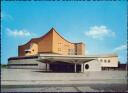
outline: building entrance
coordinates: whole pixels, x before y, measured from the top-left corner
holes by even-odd
[[[50,70],[53,72],[76,72],[74,71],[79,72],[81,71],[81,65],[77,65],[77,63],[75,68],[75,64],[64,62],[60,62],[58,61],[50,64],[49,63],[50,67]],[[76,70],[75,71],[75,69],[76,69]]]

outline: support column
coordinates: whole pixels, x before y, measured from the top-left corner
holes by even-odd
[[[76,72],[76,63],[74,69],[75,67],[74,71],[75,69],[75,74]]]
[[[47,70],[47,62],[46,64],[46,72]]]
[[[83,70],[83,64],[81,64],[81,72],[85,72]]]
[[[83,64],[83,73],[84,71],[84,62]]]

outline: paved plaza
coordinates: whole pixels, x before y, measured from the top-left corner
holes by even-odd
[[[124,91],[128,91],[127,88],[127,72],[125,71],[98,71],[82,73],[61,73],[45,72],[41,71],[43,70],[21,69],[1,69],[1,77],[2,91],[5,92],[27,92],[25,91],[32,92],[30,91],[37,92],[95,92],[112,91],[120,92]]]

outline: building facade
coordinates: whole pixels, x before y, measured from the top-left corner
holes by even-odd
[[[107,54],[93,55],[89,55],[85,54],[86,47],[84,43],[80,42],[81,43],[73,43],[68,41],[58,34],[54,28],[52,28],[49,32],[42,36],[38,38],[32,38],[30,41],[23,45],[18,46],[18,57],[10,57],[8,60],[8,64],[9,68],[26,68],[41,69],[45,71],[50,71],[75,72],[80,72],[93,71],[97,71],[113,69],[118,68],[118,56],[115,54]]]
[[[79,43],[72,43],[68,41],[61,36],[56,32],[54,28],[53,27],[50,31],[43,36],[42,36],[39,38],[34,38],[30,40],[30,41],[25,44],[18,47],[18,55],[21,56],[26,56],[35,55],[43,53],[57,54],[64,55],[86,55],[84,54],[85,52],[85,44],[81,42]]]

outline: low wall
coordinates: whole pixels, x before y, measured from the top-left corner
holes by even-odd
[[[20,68],[33,69],[39,69],[46,70],[46,64],[44,63],[40,63],[42,62],[37,61],[37,58],[33,59],[17,59],[13,60],[13,59],[8,61],[8,68]]]
[[[85,62],[82,66],[83,70],[82,72],[93,71],[101,71],[101,63],[97,60],[93,60],[91,61],[90,61],[86,63]],[[83,68],[83,66],[84,66],[84,67]]]

